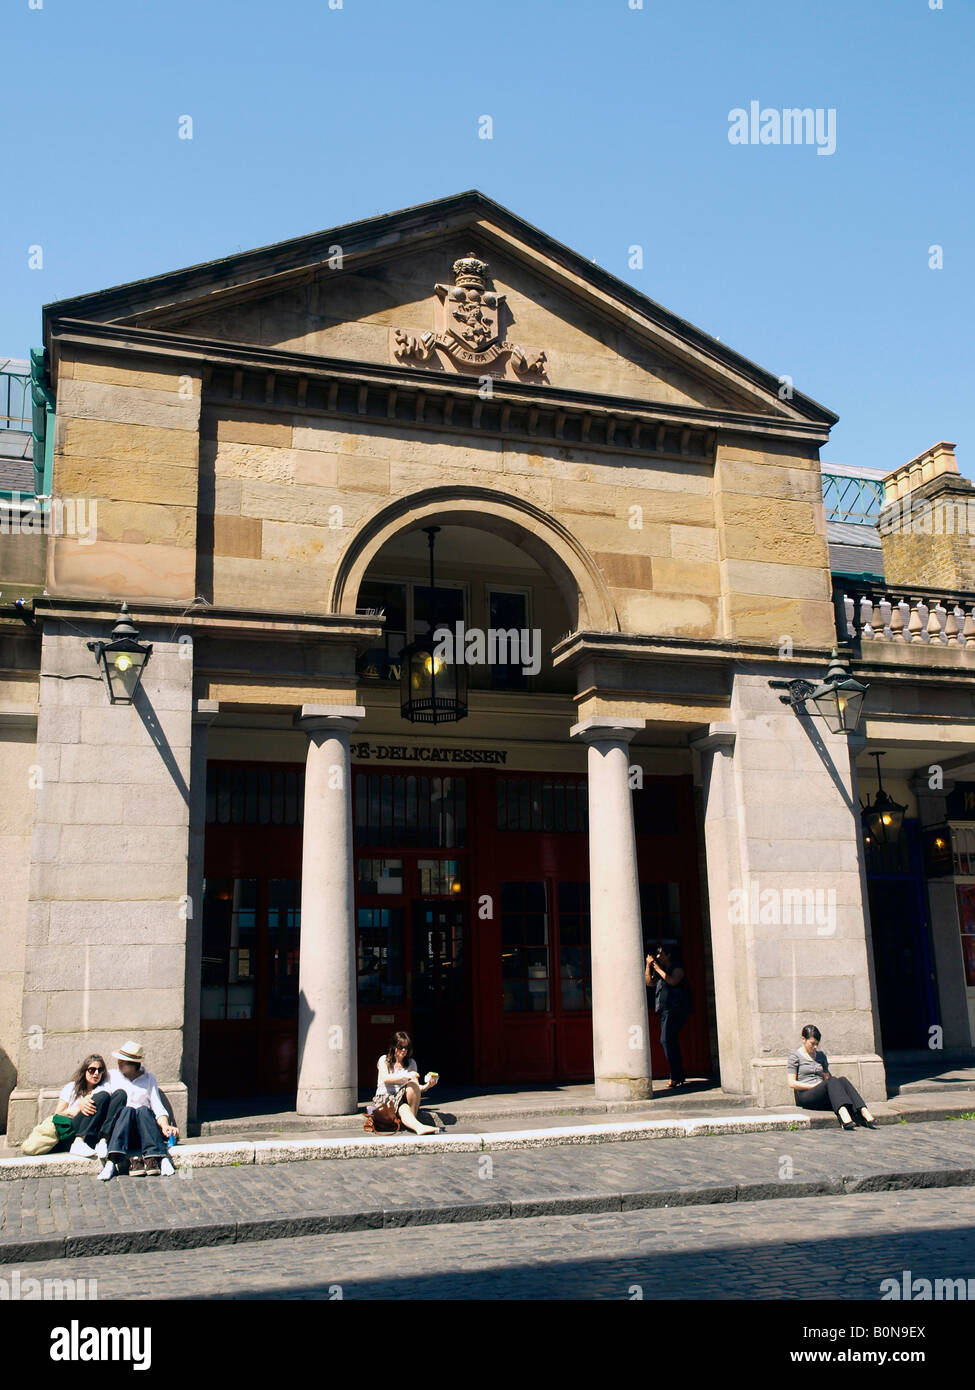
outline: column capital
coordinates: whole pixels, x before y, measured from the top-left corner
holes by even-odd
[[[705,731],[693,736],[689,740],[690,747],[699,753],[720,749],[733,749],[736,741],[737,732],[734,724],[730,722],[721,722],[708,725]]]
[[[591,717],[571,727],[569,737],[580,739],[589,745],[603,741],[621,741],[629,743],[637,733],[646,729],[646,719],[599,715]]]
[[[296,727],[309,734],[325,730],[352,730],[366,714],[365,708],[360,706],[320,705],[303,705],[299,714],[295,715],[293,722]]]

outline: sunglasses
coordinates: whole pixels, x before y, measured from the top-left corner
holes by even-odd
[[[86,1073],[92,1074],[96,1074],[100,1075],[104,1073],[104,1068],[98,1067],[86,1067]]]

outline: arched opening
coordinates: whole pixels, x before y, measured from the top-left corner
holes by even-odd
[[[462,632],[466,643],[468,681],[471,694],[491,690],[574,694],[573,674],[563,669],[553,670],[550,655],[553,646],[577,625],[577,605],[546,569],[527,550],[498,535],[469,525],[446,524],[438,517],[439,530],[435,539],[436,594],[430,593],[428,539],[421,525],[398,531],[375,553],[357,588],[356,608],[359,613],[383,613],[386,621],[382,642],[359,657],[358,672],[366,693],[370,682],[394,683],[400,680],[402,650],[411,642],[428,635],[435,626]]]
[[[474,528],[521,552],[545,572],[563,599],[568,630],[619,631],[620,624],[608,590],[593,559],[565,526],[525,499],[484,488],[442,487],[403,498],[383,509],[357,533],[337,568],[328,606],[333,614],[354,612],[358,604],[360,587],[380,551],[401,532],[420,532],[423,525],[435,524],[445,528]]]

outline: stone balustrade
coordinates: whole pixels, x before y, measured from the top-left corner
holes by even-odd
[[[848,592],[841,589],[835,592],[838,634],[841,641],[862,643],[873,642],[904,643],[975,649],[975,595],[927,599],[901,591],[859,590]]]

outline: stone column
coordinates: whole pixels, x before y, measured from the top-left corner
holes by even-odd
[[[650,1052],[638,875],[629,770],[629,743],[635,733],[645,728],[645,720],[596,715],[573,727],[570,734],[588,743],[588,771],[591,922],[592,1003],[595,1090],[598,1099],[635,1101],[652,1095]]]
[[[303,706],[294,723],[308,735],[305,788],[301,906],[298,1082],[297,1113],[323,1115],[355,1113],[357,1101],[357,1021],[354,892],[349,732],[366,713],[359,706]]]
[[[752,1092],[751,1060],[758,1050],[755,1033],[758,1010],[753,972],[743,966],[750,958],[752,949],[744,913],[733,926],[727,905],[743,890],[745,881],[740,834],[739,794],[736,782],[734,756],[736,737],[733,724],[711,724],[707,735],[694,740],[692,746],[700,757],[708,892],[720,1082],[723,1090],[735,1094]]]
[[[204,869],[204,844],[206,824],[206,795],[208,730],[219,712],[219,702],[207,698],[194,701],[190,763],[189,829],[186,901],[186,964],[184,1008],[183,1080],[187,1089],[187,1110],[189,1124],[195,1124],[197,1117],[202,954],[202,932]]]
[[[819,1026],[834,1072],[848,1076],[868,1101],[886,1099],[884,1066],[877,1050],[879,1040],[855,767],[846,735],[831,735],[822,720],[783,704],[769,679],[792,679],[808,670],[773,665],[735,671],[728,722],[712,726],[692,742],[701,764],[721,1083],[724,1090],[755,1096],[763,1107],[794,1104],[786,1078],[786,1058],[807,1022]]]

